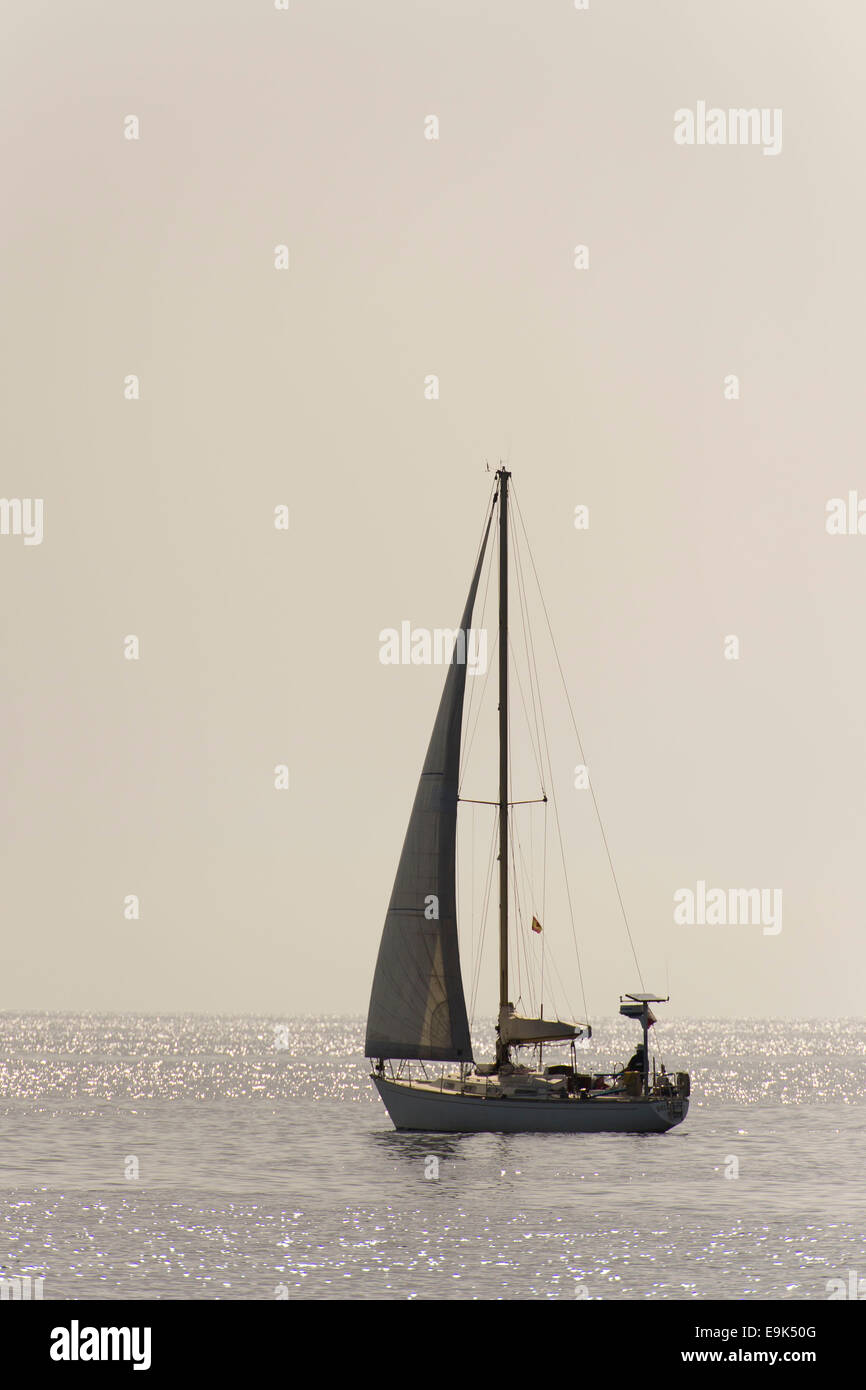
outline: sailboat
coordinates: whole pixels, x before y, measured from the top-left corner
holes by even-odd
[[[495,475],[494,492],[459,630],[464,637],[470,630],[484,559],[495,518],[498,522],[498,684],[499,798],[498,807],[499,931],[499,1010],[493,1061],[474,1061],[458,948],[456,850],[461,739],[466,678],[466,641],[455,643],[403,845],[381,939],[367,1018],[365,1055],[372,1063],[371,1079],[397,1130],[437,1132],[664,1132],[681,1123],[689,1112],[689,1073],[649,1070],[648,1034],[656,1019],[652,1006],[668,1000],[643,989],[620,997],[620,1014],[641,1024],[643,1041],[628,1065],[610,1073],[585,1074],[577,1068],[576,1049],[593,1035],[590,1023],[520,1015],[512,1002],[509,972],[509,817],[512,811],[509,783],[509,471],[501,466]],[[544,1053],[556,1045],[570,1048],[569,1062],[544,1066]],[[438,1063],[454,1065],[436,1076],[432,1067]]]

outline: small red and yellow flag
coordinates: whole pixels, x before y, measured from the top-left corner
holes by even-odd
[[[537,933],[541,933],[543,929],[541,924],[537,918],[538,917],[533,916],[531,927],[532,931]]]

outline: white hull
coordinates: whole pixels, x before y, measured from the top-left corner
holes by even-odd
[[[662,1098],[600,1097],[584,1100],[573,1097],[553,1100],[494,1097],[467,1095],[441,1090],[432,1085],[394,1081],[375,1075],[373,1081],[397,1130],[440,1132],[535,1132],[598,1133],[602,1132],[661,1133],[682,1122],[687,1115],[689,1102],[686,1098]]]

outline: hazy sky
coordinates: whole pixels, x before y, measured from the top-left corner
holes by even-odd
[[[827,535],[826,502],[866,486],[862,438],[864,282],[863,70],[866,17],[860,6],[790,0],[550,3],[290,0],[288,13],[267,3],[106,3],[3,8],[0,50],[3,136],[3,496],[45,499],[42,544],[2,534],[3,1008],[363,1012],[400,845],[443,680],[442,668],[381,665],[378,632],[401,622],[453,627],[462,609],[489,488],[483,460],[508,457],[536,555],[648,987],[671,988],[677,1014],[862,1014],[866,732],[865,537]],[[548,731],[570,859],[590,1013],[607,1014],[636,982],[595,824],[571,782],[576,756],[563,703],[555,700]],[[697,884],[783,890],[783,929],[673,925],[673,894]],[[782,150],[674,143],[674,111],[701,103],[782,111]],[[564,969],[573,968],[569,928],[552,919],[544,927]],[[492,1010],[496,975],[491,958],[479,1002]],[[274,790],[274,766],[286,763],[290,790]],[[574,530],[575,505],[589,506],[589,530]],[[290,507],[289,531],[274,529],[277,504]],[[128,375],[140,376],[140,400],[123,398]],[[575,245],[589,246],[589,269],[574,269]],[[140,896],[140,920],[123,916],[128,894]],[[291,268],[275,270],[274,247],[285,243]],[[427,375],[439,376],[440,399],[424,399]],[[129,634],[140,639],[140,660],[124,659]],[[730,634],[740,638],[740,660],[724,659]],[[724,398],[728,375],[739,376],[740,399]]]

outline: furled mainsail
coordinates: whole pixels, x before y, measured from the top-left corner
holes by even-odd
[[[402,849],[379,950],[368,1012],[365,1055],[374,1058],[472,1061],[471,1043],[459,961],[456,910],[456,877],[455,868],[458,779],[469,628],[490,528],[488,521],[460,626],[465,640],[456,642]]]
[[[499,1024],[500,1039],[504,1045],[521,1045],[574,1040],[580,1037],[585,1033],[591,1037],[591,1029],[588,1024],[564,1022],[560,1020],[524,1017],[516,1014],[512,1004],[508,1003],[500,1009]]]

